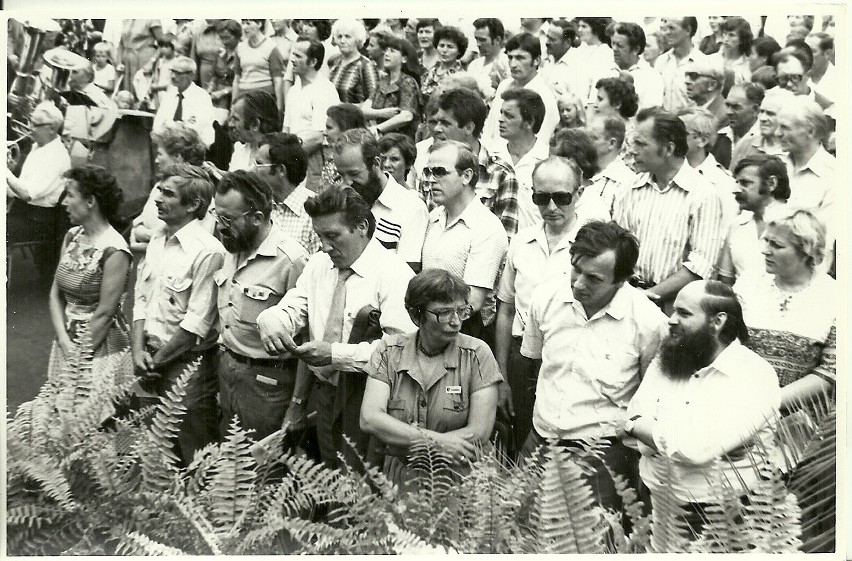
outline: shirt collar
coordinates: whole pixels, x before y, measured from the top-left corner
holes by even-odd
[[[665,189],[673,185],[678,187],[688,192],[691,191],[691,185],[694,177],[689,176],[698,173],[689,165],[685,158],[681,167],[672,179],[666,186]],[[648,171],[639,175],[637,181],[633,184],[633,188],[639,188],[647,186],[657,187],[653,177]]]
[[[831,178],[834,172],[834,159],[821,145],[804,166],[797,170],[793,167],[794,173],[799,173],[806,170],[809,170],[816,175],[822,178]],[[788,158],[792,165],[792,159]]]
[[[172,237],[188,252],[193,252],[195,248],[200,248],[202,245],[200,239],[201,236],[208,233],[207,232],[199,219],[194,219],[178,230]]]
[[[726,347],[716,358],[710,365],[697,371],[696,375],[707,373],[712,369],[721,373],[727,376],[734,376],[742,372],[742,359],[741,355],[743,347],[739,341],[736,339]]]
[[[708,153],[706,157],[695,169],[700,173],[704,173],[710,171],[715,171],[716,169],[721,167],[715,158],[712,153]]]
[[[375,274],[377,261],[380,257],[381,252],[386,251],[373,237],[368,243],[365,248],[356,260],[351,264],[350,269],[356,274],[363,278]]]
[[[592,317],[601,317],[606,314],[618,321],[622,319],[626,316],[629,304],[630,290],[637,290],[625,282],[618,290],[608,304]],[[563,288],[563,301],[565,302],[582,306],[575,298],[569,282],[566,282]]]
[[[384,175],[387,180],[386,184],[376,201],[386,207],[393,210],[405,205],[405,201],[401,201],[400,193],[399,189],[403,189],[390,174],[383,172]]]
[[[595,176],[591,179],[593,181],[598,178],[605,178],[613,181],[620,182],[624,176],[625,172],[631,171],[627,167],[620,155],[619,155]]]
[[[306,212],[304,208],[304,202],[314,194],[305,188],[303,183],[295,187],[294,189],[281,203],[289,209],[295,214],[300,217]]]
[[[398,368],[401,371],[407,371],[411,377],[420,383],[424,390],[428,390],[438,379],[430,381],[422,380],[416,375],[419,371],[417,341],[418,333],[413,333],[406,338],[400,357]],[[447,347],[442,354],[445,368],[456,368],[459,363],[459,358],[460,352],[458,344],[458,336]]]

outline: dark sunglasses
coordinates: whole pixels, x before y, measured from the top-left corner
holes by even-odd
[[[573,200],[573,194],[569,192],[556,192],[550,193],[547,192],[543,193],[532,193],[532,199],[535,204],[541,206],[545,206],[549,204],[552,199],[557,206],[565,206],[570,205]]]
[[[450,174],[453,170],[449,170],[442,166],[438,166],[430,167],[428,166],[423,168],[423,173],[424,177],[432,176],[437,178],[441,178],[446,176]]]

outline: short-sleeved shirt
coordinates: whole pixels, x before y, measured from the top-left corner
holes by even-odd
[[[260,334],[256,326],[256,319],[260,312],[277,304],[288,290],[294,287],[308,258],[307,252],[301,245],[277,228],[271,227],[266,238],[253,253],[227,253],[223,267],[213,276],[217,286],[217,295],[222,344],[235,353],[254,358],[269,358],[260,339]]]
[[[284,126],[290,133],[300,136],[309,131],[320,132],[325,130],[328,108],[339,103],[340,99],[337,91],[332,82],[318,74],[314,80],[307,85],[303,85],[301,79],[297,80],[288,92],[286,99]]]
[[[372,99],[378,83],[378,74],[376,68],[366,56],[362,56],[347,64],[341,59],[328,75],[330,80],[337,90],[341,103],[347,103],[360,104],[368,99]]]
[[[285,64],[274,41],[265,36],[262,41],[255,47],[250,46],[247,41],[240,42],[236,49],[236,72],[239,77],[238,87],[242,91],[247,90],[266,89],[271,90],[273,86],[272,77],[283,77]]]
[[[835,184],[837,176],[836,172],[837,168],[836,158],[820,146],[810,159],[803,165],[797,167],[789,157],[786,160],[790,182],[790,196],[787,202],[792,206],[808,209],[821,219],[827,230],[827,248],[836,238],[838,229],[838,219],[835,215],[835,210],[838,190]]]
[[[417,333],[390,336],[380,342],[365,368],[366,373],[372,378],[384,383],[391,387],[387,410],[389,415],[408,424],[441,433],[457,430],[467,425],[471,396],[481,389],[500,383],[503,379],[493,354],[486,344],[481,340],[462,334],[437,357],[427,357],[418,351]]]
[[[412,113],[413,119],[404,126],[396,131],[407,135],[413,139],[417,126],[420,121],[421,103],[419,88],[414,78],[405,74],[401,74],[400,79],[396,82],[391,83],[389,75],[382,77],[372,98],[372,109],[397,108],[401,110],[406,110]]]
[[[694,47],[687,55],[678,61],[672,49],[660,55],[655,62],[654,67],[662,76],[664,87],[663,96],[663,108],[674,113],[692,104],[686,94],[685,77],[684,73],[690,64],[703,59],[707,56]]]
[[[426,204],[412,191],[400,185],[390,175],[386,174],[387,182],[381,194],[373,205],[372,209],[376,222],[374,238],[386,248],[394,252],[409,263],[421,263],[421,255],[428,219]]]

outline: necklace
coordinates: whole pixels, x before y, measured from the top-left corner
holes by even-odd
[[[778,284],[778,280],[774,279],[771,285],[776,299],[778,301],[779,311],[783,313],[787,312],[795,297],[809,286],[810,282],[805,283],[801,285],[786,289],[781,288]]]
[[[419,352],[427,357],[434,357],[439,355],[443,353],[443,350],[433,351],[428,351],[423,347],[421,338],[418,332],[417,339],[417,343]]]

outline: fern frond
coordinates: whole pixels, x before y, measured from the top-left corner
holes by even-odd
[[[240,528],[238,523],[251,508],[254,491],[254,482],[257,475],[254,469],[254,462],[250,450],[250,443],[246,432],[240,426],[236,414],[232,421],[225,439],[220,446],[218,458],[210,469],[211,477],[205,496],[209,502],[212,516],[211,523],[219,534],[232,534]]]
[[[137,532],[129,532],[119,546],[118,550],[118,554],[129,555],[162,556],[183,556],[187,554],[179,549],[170,547],[154,541],[147,537]]]

